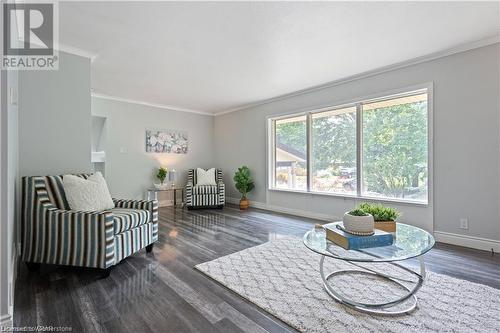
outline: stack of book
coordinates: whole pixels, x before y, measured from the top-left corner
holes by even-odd
[[[393,244],[393,235],[392,233],[376,229],[374,230],[374,234],[369,236],[362,236],[351,234],[341,229],[343,222],[333,222],[335,223],[330,223],[323,226],[326,231],[326,238],[330,241],[338,245],[347,250],[353,250],[367,248],[388,246]]]

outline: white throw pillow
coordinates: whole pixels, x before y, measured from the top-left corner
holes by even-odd
[[[215,168],[212,168],[206,171],[204,169],[198,168],[197,169],[197,181],[196,185],[217,185],[215,179]]]
[[[105,180],[100,172],[96,172],[87,179],[72,175],[63,175],[63,186],[68,203],[71,210],[84,211],[100,211],[114,208],[114,204],[110,194]]]

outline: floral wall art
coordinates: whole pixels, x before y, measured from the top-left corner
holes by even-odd
[[[186,131],[171,130],[161,129],[146,129],[146,152],[155,153],[166,153],[183,154],[187,154],[188,148],[188,135]]]

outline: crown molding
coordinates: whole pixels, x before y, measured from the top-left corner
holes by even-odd
[[[81,49],[71,46],[64,44],[60,43],[54,48],[59,51],[87,58],[92,62],[97,58],[98,54],[94,53]]]
[[[215,113],[215,116],[219,116],[243,110],[270,103],[287,99],[309,93],[329,88],[361,79],[370,77],[391,71],[430,61],[455,54],[498,43],[500,43],[500,34],[483,39],[459,45],[451,48],[401,62],[372,70],[349,76],[323,84],[314,86],[304,89],[263,100],[243,105],[242,106]]]
[[[194,110],[176,106],[167,105],[135,100],[122,97],[115,96],[97,93],[92,93],[93,97],[149,106],[176,111],[192,113],[211,116],[219,116],[282,100],[309,93],[326,89],[343,84],[395,70],[426,62],[490,45],[500,43],[500,34],[483,39],[459,45],[451,48],[426,55],[361,73],[346,77],[323,84],[270,98],[247,104],[215,113],[198,110]],[[66,45],[61,44],[57,47],[60,51],[88,58],[92,61],[96,59],[98,55],[87,51]]]
[[[96,59],[98,55],[94,53],[61,43],[57,43],[53,48],[58,51],[87,58],[92,62]],[[34,42],[31,42],[31,44],[40,46],[44,46],[38,43]],[[18,38],[18,42],[24,42],[23,38]]]
[[[152,103],[144,101],[135,100],[121,97],[103,94],[91,92],[91,97],[110,100],[122,102],[131,104],[135,104],[164,109],[172,111],[184,112],[202,115],[207,116],[214,116],[214,114],[202,111],[189,109],[185,108],[168,105]]]

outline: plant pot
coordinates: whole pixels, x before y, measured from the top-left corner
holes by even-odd
[[[375,228],[381,230],[388,232],[392,232],[392,233],[396,232],[396,222],[394,221],[375,221]]]
[[[168,188],[168,185],[163,183],[155,183],[154,185],[155,189],[160,190],[164,190]]]
[[[244,210],[248,209],[249,205],[249,203],[248,199],[244,198],[243,197],[240,201],[239,205],[240,209],[240,210]]]
[[[357,216],[351,215],[346,211],[343,218],[343,225],[345,229],[349,232],[358,233],[369,233],[373,232],[374,228],[374,219],[372,215],[362,216]]]

